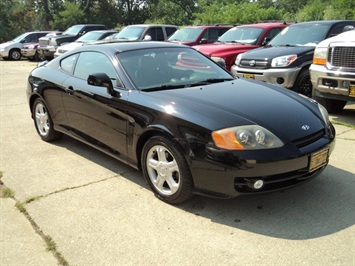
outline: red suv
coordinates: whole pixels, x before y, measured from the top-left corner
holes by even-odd
[[[283,23],[277,22],[264,23],[250,24],[234,27],[225,32],[215,43],[202,45],[192,46],[197,50],[210,57],[217,62],[222,63],[226,66],[227,70],[231,71],[231,66],[233,65],[238,54],[243,53],[252,49],[257,48],[266,44],[284,28],[288,26],[288,24],[284,22]]]
[[[234,26],[218,25],[208,26],[187,26],[178,30],[174,34],[169,37],[168,41],[172,42],[176,42],[182,44],[191,46],[205,44],[213,43],[217,41],[220,36],[233,27]]]

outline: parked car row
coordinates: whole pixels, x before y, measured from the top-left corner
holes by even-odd
[[[310,97],[314,97],[323,102],[331,112],[342,109],[346,102],[335,99],[325,101],[319,98],[313,91],[316,82],[311,81],[310,67],[313,61],[314,48],[322,41],[354,28],[355,20],[333,20],[331,21],[317,21],[289,24],[285,22],[271,22],[251,24],[238,26],[226,25],[188,26],[181,29],[174,25],[149,24],[133,25],[128,26],[118,32],[106,29],[105,25],[92,24],[72,26],[61,35],[51,34],[44,36],[39,36],[39,45],[31,42],[21,49],[22,56],[35,60],[52,59],[80,45],[116,42],[149,41],[167,41],[191,46],[195,49],[222,65],[236,77],[254,79],[278,85]],[[22,57],[18,49],[8,49],[10,56],[5,53],[0,53],[2,57],[16,60]],[[333,83],[324,82],[323,86],[334,88]],[[349,82],[342,86],[349,90]],[[348,97],[352,100],[352,93],[348,93]],[[334,107],[336,102],[338,107]]]
[[[317,44],[326,39],[340,34],[350,26],[355,27],[355,21],[339,20],[335,21],[320,21],[299,23],[290,25],[286,28],[266,45],[262,47],[239,55],[236,60],[232,68],[232,72],[235,77],[241,77],[259,80],[279,85],[310,97],[312,96],[312,84],[311,82],[309,68],[312,63],[314,51]]]

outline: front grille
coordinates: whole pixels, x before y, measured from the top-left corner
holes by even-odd
[[[337,46],[329,48],[328,53],[328,61],[332,66],[337,67],[350,68],[354,68],[355,70],[355,47],[346,47]]]
[[[315,142],[320,139],[325,135],[325,131],[323,130],[321,130],[313,134],[300,139],[298,139],[292,142],[299,148],[301,148],[306,146],[310,144]]]
[[[48,40],[39,40],[39,45],[42,46],[47,46],[48,44]]]
[[[270,63],[269,65],[268,61],[262,60],[256,60],[246,59],[242,59],[240,62],[240,67],[254,69],[266,69],[270,67]]]

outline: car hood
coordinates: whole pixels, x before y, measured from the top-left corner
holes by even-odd
[[[204,54],[208,55],[212,55],[216,53],[222,52],[235,51],[239,49],[242,50],[248,49],[246,50],[252,49],[258,47],[258,46],[246,44],[236,44],[232,43],[228,44],[224,44],[216,43],[217,44],[213,44],[201,45],[193,46],[193,48],[199,51]]]
[[[250,81],[242,79],[238,79],[230,82],[226,82],[204,86],[198,86],[185,89],[178,89],[162,91],[148,92],[140,91],[149,99],[144,103],[152,108],[175,116],[187,121],[198,124],[208,129],[213,130],[241,125],[257,124],[269,130],[278,136],[285,143],[310,135],[323,129],[324,127],[318,108],[314,102],[293,92],[271,85],[256,81]],[[306,131],[301,128],[310,128]]]
[[[70,42],[72,43],[68,43],[61,46],[60,47],[61,50],[65,50],[68,51],[74,49],[74,48],[82,46],[84,44],[81,42]]]
[[[2,43],[0,44],[0,48],[5,48],[15,43],[12,41],[7,41],[9,42]]]
[[[315,47],[313,46],[269,46],[267,47],[263,47],[256,49],[253,50],[246,53],[241,56],[245,59],[257,59],[261,60],[270,59],[281,56],[295,54],[300,56],[301,55],[314,51]]]

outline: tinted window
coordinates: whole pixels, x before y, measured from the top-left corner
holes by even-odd
[[[104,55],[100,53],[94,52],[82,52],[79,57],[77,63],[75,67],[74,75],[79,78],[83,79],[87,79],[89,75],[100,72],[101,73],[106,73],[111,79],[115,80],[117,79],[117,75],[115,69],[112,64],[110,60]]]
[[[156,27],[154,28],[150,28],[147,32],[144,37],[148,35],[149,36],[151,37],[151,40],[156,41],[164,41],[164,36],[162,28],[158,27],[158,28]]]
[[[78,56],[78,54],[74,54],[61,60],[60,65],[63,71],[68,72],[66,73],[71,73],[73,72],[73,68],[75,64],[76,60]]]
[[[167,27],[165,28],[166,30],[167,37],[171,36],[177,29],[174,27]]]

